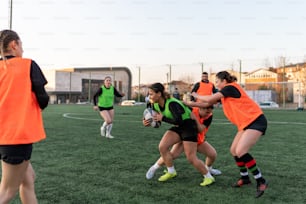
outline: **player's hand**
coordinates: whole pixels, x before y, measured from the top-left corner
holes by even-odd
[[[197,119],[194,113],[191,112],[190,117],[191,119],[196,120],[197,120]]]
[[[95,111],[99,110],[98,106],[93,106],[93,108]]]
[[[144,126],[146,126],[146,127],[151,125],[151,121],[152,120],[148,119],[146,121],[144,117],[142,121]]]
[[[156,121],[162,121],[163,115],[161,113],[157,113],[153,116],[153,120]]]
[[[186,99],[185,99],[181,102],[183,102],[183,104],[187,105],[185,106],[190,106],[190,101]]]
[[[195,92],[192,92],[191,95],[192,96],[196,99],[196,97],[197,99],[199,95]]]

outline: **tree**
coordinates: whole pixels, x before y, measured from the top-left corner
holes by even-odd
[[[192,84],[195,82],[194,77],[190,75],[186,75],[179,77],[179,81],[182,81],[186,83],[191,85]]]

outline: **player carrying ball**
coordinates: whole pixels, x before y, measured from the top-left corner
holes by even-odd
[[[160,142],[159,147],[160,154],[167,168],[167,172],[162,176],[158,180],[162,182],[169,180],[177,175],[176,171],[174,167],[172,155],[169,150],[173,145],[182,141],[182,142],[187,160],[199,171],[204,178],[202,183],[199,185],[206,186],[210,185],[215,182],[214,178],[210,173],[205,166],[204,162],[197,157],[197,133],[198,133],[196,121],[191,118],[191,110],[185,105],[180,101],[174,98],[171,98],[169,94],[165,92],[164,86],[160,83],[153,83],[149,88],[149,93],[150,99],[153,103],[153,108],[157,113],[154,117],[154,121],[161,121],[169,123],[175,125],[166,131],[162,138]],[[150,126],[150,121],[144,119],[142,123],[146,126]]]

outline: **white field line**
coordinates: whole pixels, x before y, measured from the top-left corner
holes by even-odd
[[[68,119],[83,120],[98,121],[102,120],[99,118],[94,118],[96,119],[85,117],[88,116],[89,116],[89,114],[73,113],[65,113],[64,112],[63,117]],[[298,125],[306,125],[306,122],[296,122],[278,121],[268,121],[268,126],[269,124],[273,124],[280,125],[278,124],[287,125],[293,125],[291,124]],[[231,123],[225,119],[215,119],[214,117],[212,125],[230,125]],[[123,120],[126,122],[139,122],[141,121],[141,117],[140,116],[140,120],[134,121],[136,120]],[[123,115],[119,116],[122,117],[122,116]],[[129,117],[128,115],[127,117]],[[115,120],[116,122],[116,119]]]

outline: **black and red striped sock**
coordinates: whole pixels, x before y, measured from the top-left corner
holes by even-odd
[[[264,179],[263,180],[262,175],[258,167],[257,168],[256,160],[248,153],[245,154],[241,157],[240,158],[245,164],[245,165],[247,168],[253,175],[257,182],[262,182]]]
[[[236,164],[238,167],[240,171],[241,178],[244,180],[250,179],[249,178],[247,168],[246,169],[245,163],[242,159],[237,157],[236,155],[234,158],[236,162]]]

